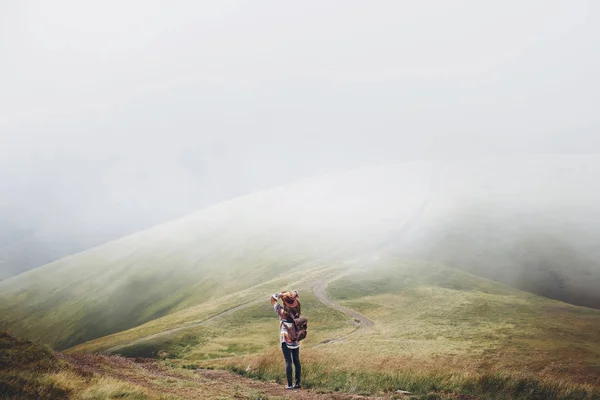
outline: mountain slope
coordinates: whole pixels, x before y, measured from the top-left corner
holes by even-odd
[[[0,324],[19,335],[44,341],[57,348],[67,348],[86,341],[119,332],[196,305],[220,304],[229,295],[296,271],[300,272],[357,259],[376,260],[389,254],[410,258],[439,261],[542,294],[577,303],[573,293],[586,293],[585,304],[600,304],[600,294],[592,288],[600,284],[597,242],[597,232],[600,198],[596,177],[600,169],[599,159],[592,157],[548,157],[448,161],[444,163],[418,162],[362,169],[320,177],[234,199],[200,211],[184,218],[63,259],[4,281],[0,282]],[[549,250],[557,248],[557,242],[566,243],[561,257],[553,257]],[[548,258],[555,262],[550,268],[539,268]],[[464,217],[465,210],[485,210],[480,213]],[[549,241],[547,221],[551,221],[553,238]],[[535,246],[526,245],[531,237],[538,238]],[[534,224],[519,216],[533,215]],[[528,275],[526,288],[521,283],[523,274]],[[516,257],[511,252],[518,248],[523,255]],[[511,230],[506,230],[506,221],[510,221]]]
[[[436,191],[415,228],[396,243],[396,253],[444,264],[505,283],[517,288],[577,305],[600,308],[600,293],[595,289],[600,283],[600,210],[600,183],[594,177],[600,175],[600,164],[597,156],[542,156],[536,157],[494,158],[477,162],[455,162],[442,172]]]
[[[402,205],[396,217],[409,216],[420,203],[427,189],[427,183],[419,183],[419,177],[429,174],[432,167],[426,163],[410,167],[406,166],[391,171],[391,175],[412,183],[397,190],[394,198],[382,198],[374,192],[370,198],[354,198],[352,194],[358,177],[362,187],[372,184],[372,176],[379,176],[380,185],[387,181],[390,171],[362,171],[341,180],[336,176],[322,178],[239,198],[201,211],[183,219],[157,227],[55,262],[0,283],[0,312],[3,326],[8,327],[19,335],[41,340],[58,348],[65,348],[81,342],[129,328],[193,304],[198,304],[267,280],[316,258],[333,257],[342,250],[347,253],[360,252],[372,245],[363,241],[356,227],[361,227],[382,213],[381,208],[370,209],[377,201],[382,205],[398,200]],[[347,218],[349,211],[362,209],[365,214],[352,219]],[[350,201],[338,205],[339,196],[345,194]],[[324,218],[331,223],[327,226],[323,222]]]
[[[313,342],[303,348],[302,356],[309,366],[311,373],[307,380],[312,385],[333,390],[361,390],[367,392],[405,390],[419,394],[434,391],[503,399],[536,398],[599,399],[600,347],[595,339],[600,329],[600,311],[565,304],[529,294],[471,275],[443,267],[416,262],[402,262],[392,259],[379,259],[377,265],[366,265],[329,283],[327,292],[331,299],[374,320],[374,326],[338,341],[312,347]],[[258,354],[204,362],[209,365],[228,366],[263,379],[273,379],[280,375],[281,363],[275,347]]]
[[[263,379],[281,380],[281,356],[278,350],[278,321],[269,303],[269,293],[293,283],[300,291],[305,313],[309,320],[309,336],[302,344],[302,358],[305,363],[304,384],[318,389],[368,393],[391,392],[401,388],[422,395],[434,391],[489,397],[493,392],[485,382],[497,380],[495,389],[503,394],[497,398],[528,398],[533,390],[541,398],[593,398],[599,395],[600,347],[595,339],[600,329],[600,311],[570,305],[536,296],[466,273],[437,265],[382,257],[374,264],[359,258],[352,268],[341,264],[316,266],[308,271],[267,282],[233,296],[229,304],[195,306],[126,331],[76,346],[67,353],[102,352],[134,356],[166,357],[176,363],[226,367]],[[352,323],[358,311],[371,323],[359,329]],[[312,294],[324,284],[329,301],[321,302]],[[342,304],[349,315],[343,315],[331,308]]]

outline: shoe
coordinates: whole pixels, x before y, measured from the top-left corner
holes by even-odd
[[[284,387],[286,388],[284,389],[289,390],[294,389],[294,387],[289,385]]]
[[[295,389],[300,389],[302,388],[300,384],[298,383],[297,383],[292,387]]]

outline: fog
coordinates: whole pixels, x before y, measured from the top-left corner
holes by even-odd
[[[0,15],[0,279],[94,245],[161,223],[229,198],[333,171],[411,160],[496,154],[593,153],[599,150],[600,67],[598,5],[591,1],[507,1],[498,3],[467,1],[293,3],[235,1],[201,2],[116,1],[112,2],[40,1],[1,2]]]

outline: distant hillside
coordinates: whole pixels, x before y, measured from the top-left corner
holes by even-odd
[[[435,192],[418,221],[409,232],[403,232],[392,248],[395,253],[440,263],[505,283],[513,287],[577,305],[600,308],[600,276],[600,184],[595,177],[600,173],[600,161],[599,157],[548,156],[540,157],[504,159],[496,158],[476,163],[466,162],[454,162],[440,174]]]
[[[593,287],[600,287],[597,262],[594,231],[600,193],[596,177],[600,175],[600,160],[594,157],[541,156],[450,161],[442,163],[418,162],[362,169],[319,177],[234,199],[200,211],[182,219],[115,241],[0,282],[0,323],[21,336],[42,340],[57,348],[67,348],[83,342],[125,330],[196,305],[202,306],[228,295],[290,274],[361,259],[376,263],[378,259],[393,254],[403,257],[438,261],[462,268],[544,295],[581,304],[596,305],[600,295]]]
[[[256,181],[238,181],[239,174],[236,168],[231,168],[231,159],[215,158],[199,149],[188,154],[184,160],[178,157],[167,162],[157,163],[154,156],[132,150],[138,147],[137,143],[128,151],[120,146],[113,146],[108,154],[97,151],[84,155],[85,150],[74,153],[67,152],[56,158],[46,149],[33,158],[23,152],[21,161],[0,157],[0,274],[1,280],[70,255],[182,216],[206,204],[212,204],[239,194],[257,185]],[[198,163],[207,161],[220,172],[217,179]],[[272,185],[279,181],[269,179],[269,174],[262,174],[262,185]],[[221,179],[229,181],[223,186]],[[189,157],[193,153],[199,157]],[[60,146],[69,145],[67,141]]]
[[[426,163],[387,170],[361,171],[346,177],[330,176],[246,196],[211,207],[184,218],[63,259],[4,281],[0,282],[0,312],[2,324],[20,335],[45,341],[58,348],[66,348],[81,342],[123,330],[195,304],[199,304],[271,279],[288,270],[299,268],[314,259],[339,258],[339,254],[362,253],[374,243],[364,241],[363,234],[357,227],[365,228],[371,220],[385,217],[390,204],[402,201],[402,206],[395,214],[394,223],[410,216],[421,203],[428,190],[428,181],[419,182],[417,178],[431,173],[432,167]],[[376,192],[361,198],[353,196],[357,178],[362,186],[374,184],[373,173],[384,172],[377,179],[381,185],[393,178],[403,178],[407,184],[395,191],[395,197],[382,197]]]
[[[425,239],[411,250],[414,257],[441,263],[507,284],[513,287],[581,306],[600,308],[600,293],[597,289],[600,282],[600,248],[595,244],[600,242],[600,231],[596,228],[600,223],[591,214],[586,221],[584,216],[579,223],[552,218],[534,210],[519,213],[494,210],[483,207],[473,207],[448,218],[424,220],[420,229],[428,232]]]
[[[0,216],[0,258],[0,280],[13,276],[32,268],[40,266],[83,249],[78,246],[75,241],[66,241],[58,245],[50,241],[37,238],[34,230],[11,225],[1,214]]]

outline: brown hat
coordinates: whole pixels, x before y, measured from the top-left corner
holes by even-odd
[[[298,305],[299,296],[297,291],[294,291],[290,292],[283,292],[281,295],[283,301],[285,305],[292,308],[296,308]]]

